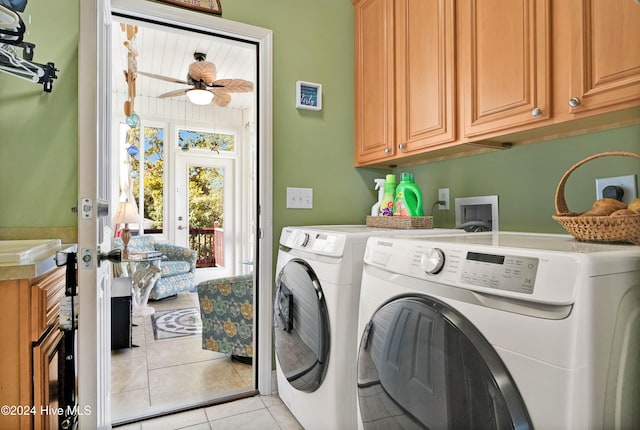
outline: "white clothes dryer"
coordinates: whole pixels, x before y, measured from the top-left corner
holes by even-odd
[[[586,243],[565,235],[523,234],[504,232],[421,238],[370,237],[364,258],[358,328],[357,391],[358,428],[363,429],[619,429],[640,428],[640,366],[640,246]]]
[[[274,338],[276,357],[276,368],[279,396],[305,429],[352,429],[356,427],[356,406],[355,391],[351,388],[355,382],[355,366],[357,317],[363,256],[367,238],[375,234],[423,235],[452,234],[461,230],[443,229],[415,230],[391,230],[354,225],[327,225],[323,226],[287,227],[282,230],[276,270],[276,288],[274,310]]]

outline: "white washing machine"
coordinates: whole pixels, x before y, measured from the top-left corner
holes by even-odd
[[[274,309],[274,338],[276,354],[276,367],[279,396],[305,429],[352,429],[356,427],[356,405],[355,392],[351,388],[355,382],[355,365],[357,316],[363,256],[367,239],[374,234],[425,235],[460,233],[460,230],[442,229],[416,230],[390,230],[354,225],[286,227],[282,230],[276,270],[276,289]]]
[[[360,429],[563,429],[640,429],[640,246],[578,242],[568,235],[502,233],[418,238],[370,237],[364,259],[358,329],[357,387],[358,425]]]

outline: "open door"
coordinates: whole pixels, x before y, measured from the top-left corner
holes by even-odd
[[[78,229],[78,292],[80,307],[78,329],[78,383],[79,429],[111,429],[110,393],[111,389],[110,337],[110,263],[100,258],[110,249],[111,234],[108,201],[110,195],[109,183],[110,159],[107,145],[109,138],[108,115],[110,111],[108,94],[110,80],[104,73],[107,69],[99,65],[107,63],[110,52],[108,48],[109,39],[110,13],[108,0],[80,1],[80,29],[78,63],[79,98],[78,105],[79,166]]]
[[[80,408],[79,429],[111,429],[110,342],[110,305],[109,264],[98,265],[99,252],[106,252],[110,245],[109,217],[98,217],[98,202],[110,195],[106,181],[110,167],[109,152],[106,147],[109,137],[110,115],[109,42],[111,10],[142,16],[152,15],[158,19],[171,24],[187,23],[202,30],[217,27],[221,33],[239,35],[257,43],[260,65],[258,95],[261,104],[256,132],[261,153],[255,169],[260,172],[258,208],[253,211],[259,215],[257,221],[259,258],[254,265],[260,290],[256,292],[259,324],[256,333],[258,354],[257,373],[258,388],[262,394],[272,394],[271,334],[272,227],[272,31],[178,9],[142,0],[83,0],[80,4],[80,31],[78,53],[78,121],[79,153],[78,244],[78,281],[80,308],[78,335],[78,400]],[[90,204],[86,213],[82,209],[85,202]]]

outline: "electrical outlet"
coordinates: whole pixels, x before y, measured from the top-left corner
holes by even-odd
[[[603,190],[606,186],[613,185],[622,187],[624,192],[623,201],[628,204],[637,197],[636,174],[632,175],[596,179],[596,199],[601,199],[603,196]]]
[[[449,191],[448,187],[443,189],[439,189],[438,192],[438,200],[440,201],[444,201],[444,204],[439,204],[438,206],[439,210],[449,210],[450,208],[450,202]]]
[[[305,209],[313,209],[313,188],[299,188],[287,187],[287,191],[286,208]]]

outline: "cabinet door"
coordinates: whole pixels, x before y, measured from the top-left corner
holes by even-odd
[[[631,0],[580,0],[573,2],[572,15],[573,23],[572,28],[573,68],[571,87],[571,104],[568,108],[573,115],[601,108],[617,109],[617,104],[632,102],[640,103],[640,4]]]
[[[394,136],[394,97],[393,24],[393,0],[363,0],[355,3],[355,75],[354,79],[355,91],[355,164],[360,165],[384,159],[394,154],[393,140]]]
[[[460,8],[459,31],[461,35],[460,49],[461,53],[461,87],[463,98],[462,115],[464,119],[464,137],[471,137],[524,125],[549,118],[550,37],[549,0],[466,0],[458,3]]]
[[[453,4],[452,0],[397,0],[395,9],[396,63],[396,120],[398,153],[419,151],[434,145],[453,141],[455,137],[455,94],[454,90],[455,80],[454,58],[455,48],[455,27]]]

